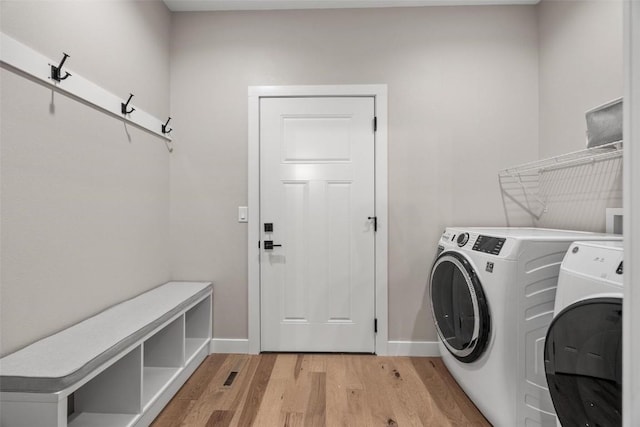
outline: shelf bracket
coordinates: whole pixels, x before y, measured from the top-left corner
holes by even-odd
[[[548,211],[546,203],[536,194],[532,193],[525,185],[522,181],[520,176],[521,175],[513,172],[508,172],[509,176],[516,181],[516,182],[520,187],[525,195],[530,197],[534,199],[542,208],[539,213],[534,212],[531,208],[521,203],[518,203],[523,209],[531,215],[537,220],[541,219],[542,215]]]

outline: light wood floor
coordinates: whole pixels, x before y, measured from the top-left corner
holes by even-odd
[[[454,381],[439,358],[382,357],[366,355],[268,354],[256,355],[227,355],[217,354],[209,356],[181,389],[154,422],[151,427],[198,426],[364,426],[491,426]],[[237,373],[231,384],[225,385],[233,371]]]

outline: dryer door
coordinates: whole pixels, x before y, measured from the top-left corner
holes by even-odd
[[[575,303],[562,310],[553,320],[547,333],[544,354],[546,376],[549,389],[558,418],[563,426],[622,426],[621,408],[622,404],[622,298],[594,298]]]
[[[455,252],[444,252],[437,257],[431,272],[430,283],[431,305],[432,312],[437,331],[443,343],[453,356],[463,362],[468,363],[477,360],[483,353],[489,340],[490,324],[489,310],[482,286],[476,274],[468,260],[462,254]]]

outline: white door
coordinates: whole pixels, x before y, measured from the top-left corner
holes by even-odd
[[[261,278],[261,351],[375,352],[374,312],[375,270],[374,217],[374,97],[322,97],[318,98],[260,98],[260,142]],[[264,230],[272,224],[272,232]],[[275,246],[269,250],[269,241]]]

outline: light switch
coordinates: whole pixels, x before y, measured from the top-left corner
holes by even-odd
[[[244,206],[240,206],[239,208],[238,206],[238,222],[244,222],[244,223],[248,222],[248,207]]]

